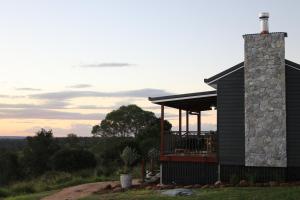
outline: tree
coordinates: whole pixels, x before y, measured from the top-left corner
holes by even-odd
[[[137,135],[136,140],[143,152],[141,153],[145,155],[146,155],[150,149],[154,147],[157,148],[159,147],[160,141],[160,118],[157,118],[149,124],[145,129],[141,130],[140,134]],[[170,131],[172,127],[172,125],[169,121],[165,120],[164,121],[164,127],[165,131]]]
[[[100,125],[95,125],[92,130],[92,134],[95,136],[105,136],[103,137],[119,136],[123,137],[136,136],[143,130],[147,128],[148,126],[153,124],[157,119],[153,112],[145,111],[139,107],[135,105],[130,105],[126,106],[122,106],[118,109],[111,112],[106,115],[105,119],[101,121]]]
[[[97,163],[94,154],[86,150],[78,149],[62,149],[54,154],[51,159],[51,163],[52,169],[59,171],[71,172],[83,169],[86,169],[95,168]]]
[[[8,150],[1,149],[0,154],[0,186],[7,184],[20,178],[20,168],[18,160],[17,154],[12,152],[6,151]]]
[[[50,169],[49,165],[48,164],[50,157],[60,148],[53,137],[53,135],[52,130],[48,130],[42,129],[41,130],[37,132],[35,136],[31,137],[27,137],[27,142],[28,144],[24,151],[24,164],[26,168],[28,176],[29,175],[39,175],[46,171]]]
[[[77,135],[73,133],[69,133],[71,134],[68,134],[65,141],[65,145],[64,146],[68,148],[80,148],[80,141]]]

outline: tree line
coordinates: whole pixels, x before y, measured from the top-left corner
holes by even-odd
[[[147,161],[149,152],[154,149],[158,149],[160,140],[160,119],[156,117],[154,113],[142,109],[135,105],[129,105],[127,106],[122,106],[118,109],[107,114],[103,120],[92,128],[91,133],[93,137],[87,138],[78,137],[74,134],[70,134],[65,138],[54,138],[52,130],[42,129],[35,134],[35,136],[27,137],[21,148],[2,148],[0,151],[0,185],[5,185],[17,181],[38,177],[50,171],[58,171],[70,173],[85,169],[92,169],[100,176],[109,176],[117,172],[122,164],[120,155],[124,148],[128,146],[135,149],[141,156],[139,161]],[[170,130],[172,126],[168,121],[164,121],[166,130]]]

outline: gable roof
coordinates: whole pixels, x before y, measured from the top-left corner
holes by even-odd
[[[238,70],[243,68],[244,66],[244,62],[242,62],[232,67],[217,74],[209,78],[205,79],[204,78],[204,82],[208,84],[209,85],[214,86],[214,83],[218,80]],[[286,66],[291,67],[297,70],[300,70],[300,65],[296,63],[289,60],[285,59],[285,64]]]

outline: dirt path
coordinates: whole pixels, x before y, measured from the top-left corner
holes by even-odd
[[[90,195],[95,192],[99,191],[102,189],[103,189],[109,184],[113,187],[119,184],[119,181],[109,181],[107,182],[100,182],[84,184],[70,187],[65,188],[60,191],[42,199],[43,200],[74,200],[82,198]],[[137,182],[137,180],[133,180],[134,184],[138,183]]]

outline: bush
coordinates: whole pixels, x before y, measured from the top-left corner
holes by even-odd
[[[74,172],[73,175],[77,177],[85,178],[94,177],[95,175],[95,169],[93,168],[91,169],[90,167],[89,169],[85,169]]]
[[[230,176],[230,184],[235,185],[239,184],[240,180],[240,177],[238,175],[234,174]]]
[[[23,152],[23,162],[27,178],[28,176],[35,177],[41,175],[45,172],[49,170],[50,170],[49,164],[49,160],[52,155],[59,150],[59,146],[58,146],[57,142],[53,136],[52,130],[48,130],[42,129],[36,133],[36,136],[31,137],[27,137],[27,145]]]
[[[64,172],[50,171],[48,172],[47,172],[43,175],[40,177],[40,181],[47,184],[48,185],[54,185],[59,184],[72,180],[72,175],[68,173]]]
[[[17,155],[14,153],[5,151],[1,151],[0,154],[0,161],[1,159],[0,166],[0,185],[5,185],[20,178],[19,174],[21,173],[19,171],[20,169]]]
[[[98,166],[97,171],[97,175],[100,176],[104,175],[105,176],[110,176],[115,174],[123,164],[122,159],[121,161],[120,155],[125,147],[128,146],[132,148],[138,149],[138,145],[135,141],[134,138],[128,137],[129,138],[108,137],[110,138],[101,138],[97,144],[93,146],[92,150],[97,156]]]
[[[4,189],[5,188],[0,188],[0,198],[9,196],[9,194],[8,190]]]
[[[28,194],[36,192],[35,187],[34,189],[34,184],[30,182],[18,182],[20,183],[15,183],[15,184],[11,186],[11,192],[14,194]]]
[[[250,173],[248,174],[246,174],[246,180],[252,185],[254,185],[256,182],[256,174]]]
[[[69,172],[81,170],[83,169],[94,168],[96,167],[96,160],[94,154],[88,151],[79,149],[64,149],[57,152],[52,156],[51,161],[51,165],[53,169],[53,170]]]

